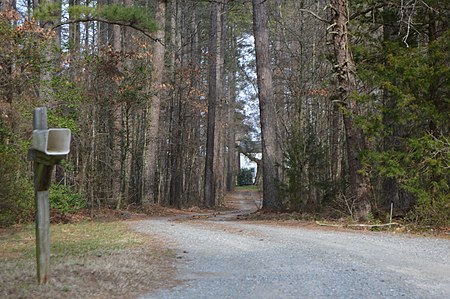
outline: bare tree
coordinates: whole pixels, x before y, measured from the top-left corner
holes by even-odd
[[[161,94],[163,78],[165,48],[164,44],[165,36],[165,24],[167,0],[158,0],[156,4],[156,9],[155,20],[158,26],[158,29],[155,35],[156,40],[153,45],[153,61],[152,65],[153,69],[151,77],[151,98],[148,109],[149,109],[148,140],[149,143],[146,155],[147,165],[147,173],[145,191],[144,204],[152,203],[155,202],[155,192],[157,153],[158,146]]]
[[[347,0],[331,0],[330,2],[332,9],[332,25],[330,29],[332,30],[334,53],[336,63],[334,67],[338,78],[337,100],[343,111],[343,118],[345,130],[345,134],[349,175],[349,188],[350,194],[355,203],[355,217],[359,219],[366,219],[371,209],[371,187],[370,180],[360,172],[362,167],[361,162],[361,153],[365,146],[365,141],[362,130],[355,125],[355,118],[358,114],[358,106],[355,100],[352,96],[357,90],[357,82],[356,71],[349,43],[349,37],[347,24],[349,20]]]
[[[267,7],[267,1],[263,0],[252,0],[253,10],[253,28],[255,41],[256,59],[257,80],[260,110],[260,117],[262,136],[263,194],[263,208],[271,210],[279,210],[283,207],[277,186],[280,178],[280,169],[282,162],[280,155],[279,144],[277,139],[276,114],[276,109],[272,81],[272,73],[269,52],[269,37]]]
[[[223,194],[223,167],[221,156],[222,152],[221,147],[223,146],[222,141],[223,133],[221,112],[223,99],[223,66],[224,62],[223,43],[223,21],[222,14],[224,13],[223,4],[216,2],[210,2],[210,11],[209,56],[208,104],[207,137],[205,172],[205,178],[204,201],[206,206],[213,207],[220,201]]]

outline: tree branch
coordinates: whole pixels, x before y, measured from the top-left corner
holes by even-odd
[[[322,222],[316,221],[315,223],[320,226],[335,227],[343,228],[348,227],[359,227],[366,228],[385,227],[398,226],[402,226],[401,224],[394,222],[392,222],[384,224],[341,224],[335,224]]]
[[[155,38],[146,30],[138,26],[137,25],[137,24],[133,22],[121,21],[114,21],[99,17],[86,17],[88,18],[83,18],[65,21],[57,24],[52,27],[52,29],[55,29],[64,25],[79,23],[91,22],[94,21],[101,22],[109,24],[124,26],[126,26],[134,29],[140,32],[150,39],[155,42],[159,42],[162,46],[166,47],[166,46],[160,39],[156,38]]]
[[[362,15],[364,15],[369,12],[377,9],[382,8],[387,5],[389,4],[384,2],[370,7],[362,11],[359,11],[352,14],[349,19],[351,20],[358,17]]]
[[[299,9],[300,11],[305,12],[310,14],[314,17],[320,21],[324,22],[329,24],[330,22],[330,20],[325,19],[321,17],[312,11],[305,9]]]
[[[251,153],[245,152],[241,150],[241,153],[245,156],[251,161],[257,163],[257,165],[260,165],[261,161],[261,159],[259,159],[250,154]]]

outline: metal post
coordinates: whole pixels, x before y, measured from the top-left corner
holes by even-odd
[[[35,189],[36,215],[36,247],[37,269],[37,278],[39,284],[47,284],[49,275],[50,247],[50,228],[49,195],[48,189],[50,184],[51,174],[53,166],[51,165],[45,165],[35,158],[34,161],[34,169],[35,179],[34,183]],[[47,130],[47,109],[44,107],[34,109],[33,120],[33,130]]]
[[[50,244],[50,224],[49,191],[53,168],[57,164],[69,153],[70,147],[70,139],[71,137],[69,129],[48,129],[47,120],[47,110],[45,107],[35,108],[33,114],[33,137],[32,148],[28,153],[28,159],[34,162],[34,182],[36,209],[36,248],[37,270],[37,279],[39,284],[47,284],[49,276]]]

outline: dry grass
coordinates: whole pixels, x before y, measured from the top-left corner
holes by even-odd
[[[126,222],[119,222],[87,222],[74,224],[52,225],[51,230],[51,254],[50,281],[48,285],[39,286],[36,282],[35,247],[34,227],[30,226],[0,231],[0,298],[131,298],[144,293],[150,292],[161,287],[169,287],[175,285],[176,281],[171,278],[174,273],[174,254],[163,248],[163,241],[150,238],[130,231]]]

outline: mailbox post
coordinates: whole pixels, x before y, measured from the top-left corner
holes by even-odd
[[[50,220],[49,197],[49,190],[53,168],[57,164],[70,152],[70,145],[71,133],[69,129],[48,129],[47,124],[47,109],[44,107],[34,109],[33,117],[33,128],[32,147],[29,151],[28,156],[29,160],[34,161],[34,182],[36,209],[36,247],[37,269],[37,278],[39,284],[47,284],[49,276],[50,244]]]

